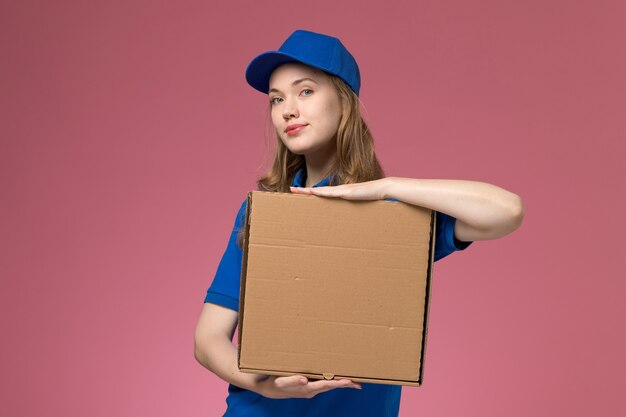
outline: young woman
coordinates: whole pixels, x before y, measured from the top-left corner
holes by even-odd
[[[455,251],[467,248],[473,241],[499,238],[513,231],[520,226],[523,216],[523,202],[519,196],[491,184],[462,180],[416,179],[385,176],[374,152],[373,138],[361,116],[359,107],[360,73],[355,60],[338,38],[299,29],[293,33],[278,50],[264,53],[253,59],[246,70],[246,79],[252,87],[268,95],[272,122],[276,131],[277,144],[273,165],[267,175],[258,180],[258,190],[312,194],[327,197],[367,200],[392,199],[432,209],[436,212],[435,262]],[[301,375],[281,377],[242,373],[237,368],[237,349],[231,344],[238,318],[239,285],[242,254],[241,246],[246,200],[238,211],[228,245],[204,301],[204,307],[198,322],[195,335],[195,357],[205,367],[229,383],[226,416],[398,416],[402,386],[364,383],[360,384],[347,380],[310,380]]]

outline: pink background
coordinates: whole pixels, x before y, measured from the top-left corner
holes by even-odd
[[[2,368],[0,414],[14,416],[220,416],[224,411],[227,384],[197,363],[193,355],[193,333],[203,300],[225,246],[238,208],[266,164],[267,97],[248,87],[243,76],[247,63],[259,53],[276,48],[297,27],[338,36],[356,57],[362,72],[362,99],[387,176],[464,179],[493,183],[523,196],[527,213],[522,228],[500,240],[478,242],[436,264],[423,388],[404,388],[400,416],[626,416],[624,373],[626,369],[624,255],[617,251],[624,241],[624,181],[626,86],[624,3],[620,1],[430,1],[366,5],[362,1],[298,3],[167,1],[4,1],[0,7],[0,191]]]

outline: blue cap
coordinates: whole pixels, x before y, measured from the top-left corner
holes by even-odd
[[[344,81],[358,96],[360,88],[360,72],[356,61],[338,38],[305,30],[296,30],[284,42],[277,51],[268,51],[257,56],[248,64],[245,74],[247,82],[258,91],[268,94],[269,90],[269,80],[272,73],[279,65],[289,62],[299,62],[322,70],[338,77]]]

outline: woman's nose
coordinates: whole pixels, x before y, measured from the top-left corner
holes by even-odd
[[[298,117],[298,112],[297,105],[295,101],[296,100],[290,100],[286,99],[283,103],[283,116],[286,120],[292,117]]]

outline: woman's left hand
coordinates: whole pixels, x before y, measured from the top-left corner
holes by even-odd
[[[350,200],[381,200],[386,198],[387,186],[388,185],[387,178],[360,183],[349,184],[345,184],[334,186],[312,187],[290,187],[292,193],[305,194],[310,194],[325,197],[337,197]]]

